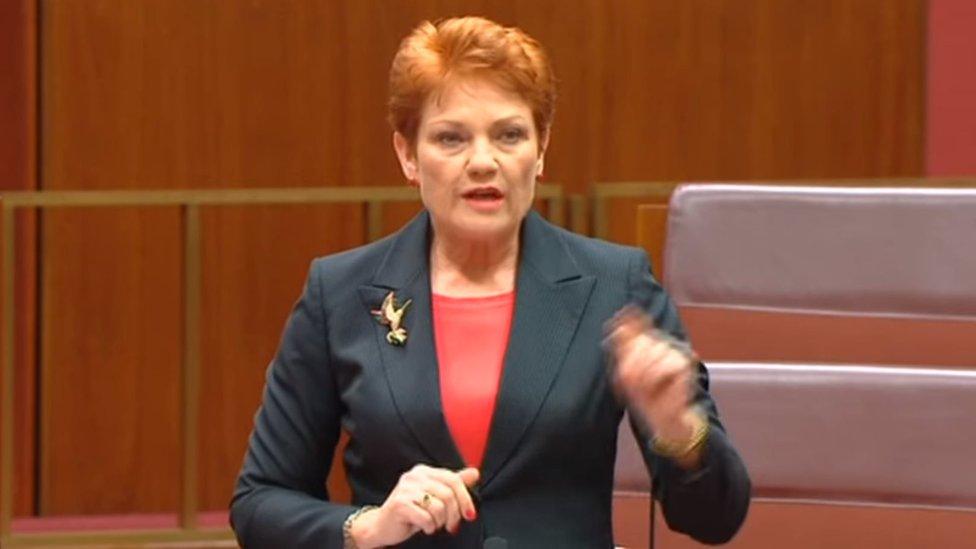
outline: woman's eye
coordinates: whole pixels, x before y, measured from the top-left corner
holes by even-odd
[[[443,132],[436,135],[435,138],[436,142],[444,146],[451,147],[461,144],[463,140],[462,136],[458,133],[454,132]]]
[[[502,142],[506,144],[516,144],[525,138],[525,131],[520,128],[510,128],[502,131],[499,137]]]

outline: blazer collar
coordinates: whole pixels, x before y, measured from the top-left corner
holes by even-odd
[[[392,242],[375,273],[371,282],[374,286],[395,290],[403,288],[413,282],[416,277],[422,274],[426,274],[429,280],[429,254],[431,234],[430,218],[427,211],[423,210],[392,237]]]
[[[487,485],[517,449],[518,443],[536,417],[560,369],[589,297],[595,278],[582,275],[559,231],[531,210],[521,226],[520,258],[516,284],[516,303],[502,377],[482,466],[482,486]],[[409,336],[405,346],[395,347],[385,342],[386,328],[377,323],[375,330],[384,368],[400,417],[436,466],[460,469],[464,464],[444,419],[433,331],[429,263],[431,228],[429,214],[424,211],[397,233],[370,284],[359,289],[364,306],[374,310],[388,291],[395,291],[399,301],[414,300],[403,320]]]
[[[559,231],[532,210],[523,222],[521,238],[520,259],[516,284],[516,303],[502,377],[481,470],[482,488],[488,491],[492,481],[512,456],[519,452],[519,444],[540,412],[561,369],[594,285],[595,277],[582,274],[567,245],[566,240]]]
[[[370,284],[359,289],[364,307],[369,310],[377,309],[384,298],[390,291],[394,291],[398,302],[413,301],[403,316],[402,326],[407,330],[407,339],[404,346],[393,346],[386,341],[387,327],[374,322],[374,332],[387,382],[398,414],[428,458],[431,465],[455,469],[463,467],[464,463],[447,426],[441,401],[437,358],[433,330],[429,264],[430,223],[428,213],[424,210],[395,235]]]

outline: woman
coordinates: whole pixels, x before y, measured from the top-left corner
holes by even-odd
[[[736,533],[748,506],[750,483],[745,468],[725,435],[707,388],[707,371],[680,342],[684,336],[673,306],[652,275],[644,252],[577,236],[553,226],[531,211],[536,180],[542,173],[555,99],[553,72],[541,47],[521,31],[472,17],[423,24],[404,40],[392,65],[390,111],[396,152],[406,179],[418,187],[426,210],[393,237],[313,262],[303,294],[288,321],[279,350],[268,371],[267,386],[232,504],[232,523],[242,545],[249,547],[482,547],[486,539],[506,540],[508,547],[612,547],[611,496],[617,431],[625,407],[630,409],[670,527],[707,542],[723,542]],[[344,458],[355,506],[331,503],[323,486],[341,427],[351,436]]]

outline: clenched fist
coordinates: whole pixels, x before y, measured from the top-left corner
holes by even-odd
[[[621,310],[608,322],[606,343],[615,363],[612,373],[614,386],[634,410],[640,413],[658,438],[678,447],[690,444],[703,420],[692,406],[693,386],[697,357],[686,345],[655,329],[649,317],[636,307],[628,306]],[[700,446],[690,452],[676,458],[680,465],[689,469],[698,466],[701,457]]]

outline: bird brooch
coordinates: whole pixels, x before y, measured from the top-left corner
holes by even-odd
[[[389,327],[389,331],[386,336],[387,342],[395,346],[403,346],[407,339],[407,332],[401,325],[408,306],[413,302],[409,299],[401,305],[398,305],[394,291],[390,291],[386,296],[378,310],[371,310],[370,312],[377,320],[381,324]]]

